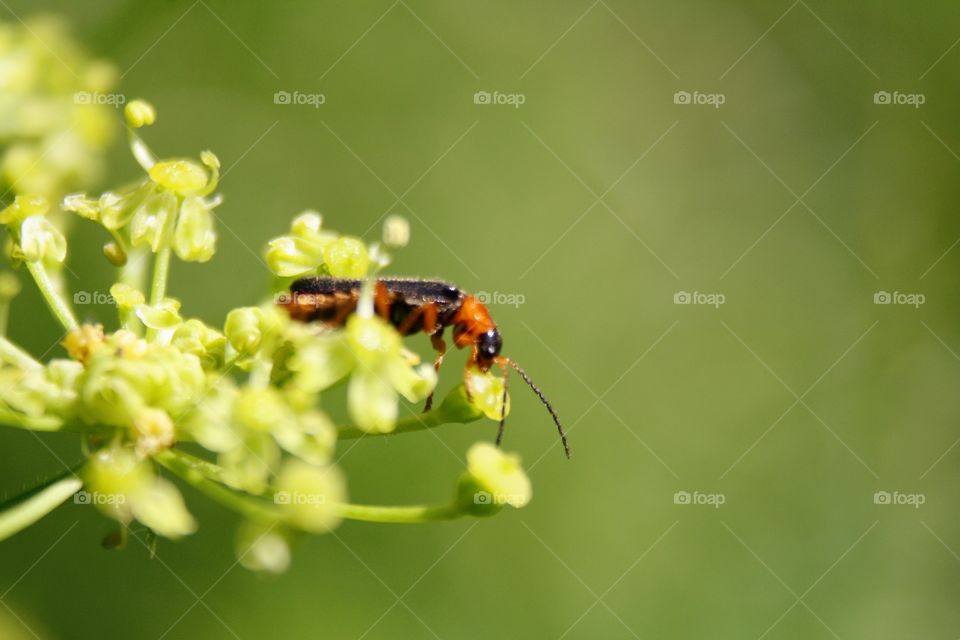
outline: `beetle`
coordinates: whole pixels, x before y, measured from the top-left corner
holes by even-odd
[[[433,367],[439,372],[447,349],[443,335],[446,328],[451,326],[454,345],[459,349],[470,348],[466,369],[474,366],[486,374],[495,364],[502,369],[504,383],[503,405],[496,441],[498,447],[504,434],[508,368],[513,368],[537,395],[550,414],[557,428],[566,456],[570,458],[570,450],[565,431],[555,410],[540,389],[517,363],[501,354],[502,337],[486,306],[475,296],[467,293],[451,283],[440,280],[409,278],[378,278],[374,288],[374,307],[377,314],[392,325],[403,336],[424,333],[428,335],[437,354]],[[300,278],[290,285],[290,295],[285,295],[280,302],[293,319],[304,322],[318,321],[333,328],[342,326],[357,309],[364,280],[320,276]],[[423,411],[431,410],[433,397],[432,393]]]

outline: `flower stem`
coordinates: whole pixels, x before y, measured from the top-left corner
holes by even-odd
[[[61,296],[43,264],[39,262],[27,262],[27,267],[49,307],[66,331],[72,331],[78,328],[79,324],[75,317],[71,308]]]
[[[79,428],[65,429],[63,421],[57,417],[51,416],[30,416],[17,413],[6,408],[0,408],[0,425],[36,431],[64,431],[68,430],[75,431],[80,431],[80,425],[75,425]]]
[[[338,439],[355,439],[370,436],[392,435],[402,433],[408,433],[422,431],[446,424],[456,423],[465,424],[478,420],[482,415],[478,413],[470,414],[455,415],[441,407],[425,413],[414,413],[397,421],[393,430],[388,432],[368,432],[353,426],[343,426],[338,429]]]
[[[150,305],[157,305],[165,298],[171,254],[171,248],[168,246],[160,249],[155,256],[155,260],[151,286],[150,301]]]
[[[43,366],[31,356],[4,336],[0,335],[0,359],[1,359],[24,370],[28,370],[41,368]]]
[[[403,524],[413,524],[446,520],[457,518],[465,514],[455,505],[413,506],[384,506],[343,503],[338,505],[339,512],[342,518],[369,522]]]
[[[155,256],[150,295],[150,305],[157,305],[165,298],[171,255],[171,248],[167,246],[160,249]],[[154,328],[147,328],[147,339],[152,340],[156,338],[157,332]]]
[[[201,459],[177,449],[169,449],[154,456],[157,462],[215,500],[251,519],[271,521],[282,518],[280,511],[259,498],[233,490],[223,485],[223,470],[219,465]],[[455,504],[427,506],[386,506],[339,503],[337,507],[339,514],[346,519],[384,523],[421,523],[453,519],[464,514]]]
[[[267,522],[278,520],[281,516],[278,510],[270,504],[249,494],[245,494],[227,487],[214,477],[220,477],[222,470],[217,465],[207,462],[176,449],[169,449],[155,455],[154,458],[159,464],[214,500],[250,519]]]
[[[68,499],[82,487],[82,482],[76,475],[76,469],[68,469],[63,473],[48,481],[0,504],[0,541],[12,536],[42,518]]]

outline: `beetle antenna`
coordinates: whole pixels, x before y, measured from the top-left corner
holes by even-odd
[[[571,455],[570,449],[564,429],[557,414],[538,386],[532,380],[526,372],[516,362],[503,356],[502,360],[510,365],[523,379],[539,398],[547,409],[556,425],[566,456],[569,459]],[[506,395],[507,391],[506,374],[506,370],[504,367],[504,401],[497,440],[498,446],[503,432],[506,406]]]

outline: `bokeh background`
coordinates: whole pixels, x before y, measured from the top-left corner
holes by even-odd
[[[821,0],[646,2],[615,0],[547,2],[235,2],[227,0],[72,2],[2,0],[0,18],[10,23],[45,10],[60,13],[94,55],[113,60],[123,75],[118,91],[155,102],[160,121],[145,134],[161,156],[218,152],[225,167],[219,252],[209,265],[174,265],[172,288],[187,313],[218,324],[228,308],[260,300],[269,280],[260,250],[300,210],[316,207],[340,231],[376,238],[384,213],[408,216],[414,239],[392,268],[397,273],[445,277],[470,290],[501,294],[490,307],[505,336],[505,350],[539,381],[570,428],[574,459],[565,461],[547,416],[533,395],[516,386],[506,446],[522,454],[536,488],[531,506],[490,519],[410,527],[346,523],[333,535],[304,540],[287,575],[266,580],[234,565],[234,516],[185,489],[202,529],[187,541],[160,544],[156,559],[135,541],[122,553],[98,547],[109,523],[88,507],[70,504],[0,547],[0,638],[85,638],[956,638],[960,633],[960,520],[956,517],[960,474],[960,328],[958,321],[960,122],[960,17],[953,2],[828,3]],[[450,494],[470,442],[494,437],[493,422],[361,443],[340,453],[356,502],[442,501]],[[8,494],[61,469],[46,447],[29,433],[3,432],[0,489]],[[10,333],[38,355],[59,335],[33,291],[16,301]],[[76,224],[70,268],[105,292],[111,281],[95,227]],[[134,178],[138,170],[119,141],[110,155],[109,186]],[[80,459],[75,437],[51,434],[42,441],[66,460]],[[323,105],[274,104],[277,91],[324,95]],[[924,295],[923,305],[874,304],[877,292]],[[481,91],[522,96],[523,105],[475,103]],[[911,497],[923,505],[876,504],[876,491]],[[887,104],[874,93],[922,97],[923,105]],[[444,389],[457,382],[459,358],[443,374]],[[695,301],[722,300],[721,305],[674,303],[682,291]]]

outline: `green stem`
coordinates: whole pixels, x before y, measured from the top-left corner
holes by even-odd
[[[75,475],[78,468],[70,469],[48,481],[0,504],[0,541],[10,537],[42,518],[68,499],[82,487],[82,481]]]
[[[140,291],[144,290],[146,278],[146,272],[149,260],[148,259],[149,254],[140,249],[131,248],[128,254],[127,262],[120,270],[119,281],[124,283]]]
[[[256,497],[233,490],[221,483],[222,470],[219,466],[199,459],[176,449],[169,449],[155,455],[154,459],[164,467],[212,499],[250,519],[261,521],[274,521],[282,516],[275,507]]]
[[[401,524],[414,524],[454,519],[465,514],[455,505],[417,506],[383,506],[344,503],[337,505],[342,518],[369,522]]]
[[[149,305],[157,305],[165,298],[171,255],[171,248],[167,246],[160,249],[155,255],[154,268],[152,278]],[[148,341],[154,339],[157,333],[156,329],[148,328],[146,333]]]
[[[167,246],[160,249],[155,256],[155,260],[151,286],[150,301],[150,305],[157,305],[165,298],[171,254],[171,248]]]
[[[256,497],[232,490],[223,485],[223,469],[218,465],[201,459],[177,449],[170,449],[155,455],[157,462],[199,490],[228,507],[252,519],[269,521],[282,518],[282,514],[275,508]],[[456,505],[418,506],[386,506],[339,503],[337,508],[342,518],[363,521],[385,523],[420,523],[452,519],[464,514]]]
[[[1,359],[24,370],[29,370],[42,368],[42,364],[37,361],[30,355],[5,337],[0,334],[0,359]]]
[[[478,420],[483,414],[469,414],[453,415],[441,407],[426,413],[414,414],[398,420],[393,430],[389,432],[368,432],[353,426],[343,426],[338,429],[338,439],[355,439],[370,436],[392,435],[402,433],[409,433],[422,431],[444,425],[453,423],[466,424]]]
[[[30,430],[35,431],[55,431],[80,430],[78,424],[76,429],[66,429],[62,420],[53,416],[31,416],[23,415],[5,408],[0,408],[0,424],[5,426]]]
[[[71,308],[61,296],[43,264],[39,262],[27,262],[27,267],[49,307],[66,331],[72,331],[78,328],[79,324],[75,317]]]

